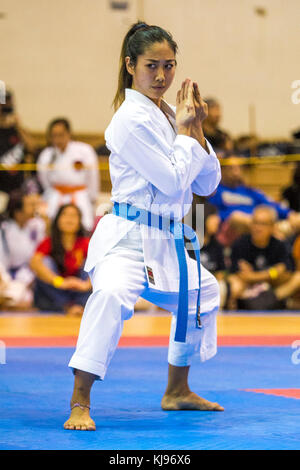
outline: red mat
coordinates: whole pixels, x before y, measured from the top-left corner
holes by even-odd
[[[282,396],[282,397],[300,399],[300,389],[245,389],[244,391],[257,393],[261,393],[269,395]]]
[[[299,336],[218,336],[218,346],[290,346],[294,341],[299,339]],[[77,337],[73,336],[62,336],[60,337],[1,337],[1,339],[7,347],[76,347]],[[168,346],[169,340],[168,336],[154,336],[150,337],[122,337],[119,343],[119,347],[157,347]]]

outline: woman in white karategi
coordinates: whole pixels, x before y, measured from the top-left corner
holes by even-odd
[[[175,74],[177,46],[169,33],[159,27],[138,23],[127,33],[122,47],[118,90],[114,101],[117,111],[105,133],[106,143],[111,152],[110,165],[114,211],[102,218],[91,239],[85,269],[89,273],[93,287],[83,315],[76,350],[69,363],[75,374],[74,392],[71,401],[71,415],[64,425],[65,429],[94,430],[96,425],[89,415],[90,391],[94,380],[103,380],[109,363],[118,344],[124,321],[132,316],[137,298],[141,296],[173,313],[168,356],[169,370],[168,384],[161,405],[164,410],[194,409],[223,411],[222,406],[212,403],[191,392],[188,385],[188,374],[192,358],[197,352],[203,362],[216,354],[216,315],[219,304],[219,293],[217,281],[207,270],[187,255],[176,230],[181,227],[180,222],[191,206],[193,192],[202,195],[209,195],[215,190],[220,180],[220,165],[212,148],[204,137],[201,124],[207,115],[207,105],[202,101],[197,84],[186,78],[177,94],[177,108],[170,107],[162,98],[172,82]],[[200,278],[201,286],[200,322],[197,308]],[[173,222],[164,230],[164,223],[171,218]]]

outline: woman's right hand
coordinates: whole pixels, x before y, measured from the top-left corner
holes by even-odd
[[[177,92],[176,109],[176,123],[179,134],[184,133],[182,134],[188,135],[191,126],[196,116],[196,112],[194,103],[193,88],[193,83],[190,79],[186,79],[182,84],[181,89]]]

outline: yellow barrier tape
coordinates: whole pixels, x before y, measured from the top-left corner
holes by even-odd
[[[244,165],[251,165],[278,164],[300,161],[300,154],[292,154],[288,155],[269,156],[255,157],[235,157],[223,159],[220,159],[221,166],[231,165],[235,164]],[[8,165],[0,164],[0,171],[37,171],[37,163],[23,163],[15,165],[12,166]],[[100,170],[109,170],[109,165],[108,161],[99,163],[98,168]],[[44,170],[50,171],[55,169],[54,165],[48,165],[43,167],[43,171]],[[91,169],[94,167],[86,166],[85,165],[84,169]],[[61,167],[56,171],[60,171],[65,168]]]
[[[236,164],[243,165],[257,165],[270,164],[274,163],[278,164],[290,162],[295,162],[300,161],[300,154],[290,154],[288,155],[267,156],[255,157],[231,157],[223,159],[220,159],[221,166]]]
[[[0,171],[36,171],[37,169],[37,164],[35,163],[24,163],[22,164],[10,165],[6,165],[0,164]],[[42,167],[39,168],[41,169],[49,171],[54,170],[58,171],[69,170],[70,167],[63,167],[63,166],[58,169],[55,169],[55,165],[46,165]],[[109,164],[105,162],[101,162],[98,166],[99,171],[100,170],[108,170],[109,168]],[[85,169],[89,170],[94,168],[95,167],[88,166],[84,166],[83,170],[84,169]]]

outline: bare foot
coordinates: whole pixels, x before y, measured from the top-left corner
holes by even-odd
[[[187,392],[181,395],[171,395],[165,394],[162,399],[161,404],[162,409],[170,411],[173,410],[188,410],[211,411],[224,411],[224,408],[217,403],[211,402],[202,398],[196,394],[192,392]]]
[[[96,430],[95,422],[90,418],[89,410],[88,408],[82,409],[78,407],[71,409],[71,414],[69,419],[64,423],[64,429],[71,430],[94,431]]]

